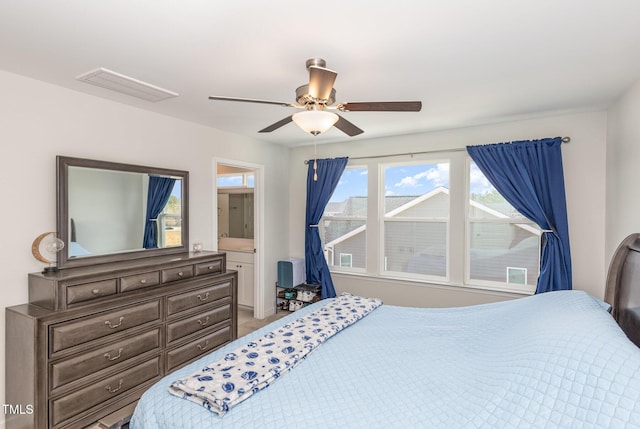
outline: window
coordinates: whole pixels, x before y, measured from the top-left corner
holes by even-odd
[[[353,256],[354,255],[350,254],[341,253],[340,256],[340,266],[343,267],[352,267],[352,260]]]
[[[253,172],[247,172],[243,173],[226,173],[228,174],[219,173],[218,176],[217,183],[218,187],[237,187],[252,188],[254,187],[255,177]]]
[[[181,230],[182,224],[182,184],[181,180],[176,180],[170,196],[162,212],[158,215],[157,226],[159,230],[158,237],[158,245],[161,247],[168,247],[180,245],[182,234]]]
[[[411,162],[389,162],[385,159],[372,159],[363,166],[348,166],[326,209],[320,227],[326,257],[331,271],[364,273],[377,277],[397,278],[445,284],[531,293],[535,288],[539,272],[541,232],[537,225],[516,211],[490,184],[464,151],[437,154],[437,158],[428,154],[412,156]]]
[[[382,271],[402,275],[417,275],[441,277],[447,277],[447,234],[449,219],[449,162],[383,165],[384,189],[380,189],[384,210],[383,222],[384,260]]]
[[[539,227],[514,209],[487,180],[474,162],[469,161],[469,174],[468,237],[468,282],[505,283],[515,285],[535,287],[539,273],[541,232]]]
[[[335,267],[364,270],[366,266],[366,260],[367,254],[366,249],[367,203],[367,168],[359,167],[347,167],[344,172],[326,208],[319,226],[326,258],[330,268]]]

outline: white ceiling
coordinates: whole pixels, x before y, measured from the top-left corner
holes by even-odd
[[[558,113],[605,108],[640,78],[640,0],[398,0],[385,2],[368,0],[275,0],[265,1],[243,0],[2,0],[0,4],[0,69],[135,106],[258,139],[292,146],[384,136],[460,127]],[[271,105],[210,101],[208,95],[227,96],[294,102],[295,88],[308,82],[305,60],[315,57],[325,58],[328,68],[339,72],[335,85],[338,102],[422,100],[421,113],[345,112],[344,117],[366,131],[353,139],[334,129],[318,137],[309,136],[292,123],[268,134],[257,134],[259,130],[293,113],[293,109]],[[152,103],[76,81],[75,77],[100,66],[178,93],[178,98]]]

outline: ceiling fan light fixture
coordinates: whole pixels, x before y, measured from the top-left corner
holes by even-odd
[[[315,136],[327,131],[330,128],[338,121],[339,117],[335,113],[319,110],[307,110],[294,114],[292,117],[293,121],[301,128],[305,131]]]

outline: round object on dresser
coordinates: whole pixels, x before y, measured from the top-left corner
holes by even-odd
[[[57,268],[49,258],[45,258],[42,254],[43,249],[53,257],[59,252],[64,249],[65,245],[64,241],[57,237],[56,232],[45,232],[36,237],[32,244],[32,255],[39,261],[48,264],[48,267],[44,267],[43,273],[52,272],[56,272]]]

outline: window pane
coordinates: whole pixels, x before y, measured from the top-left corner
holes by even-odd
[[[482,280],[536,286],[539,270],[540,240],[538,227],[529,223],[518,224],[510,223],[471,222],[470,227],[471,232],[469,253],[470,269],[470,280]]]
[[[227,174],[222,174],[218,175],[217,183],[219,187],[244,187],[253,188],[255,184],[255,176],[253,172],[249,173]]]
[[[351,267],[352,265],[352,255],[350,254],[341,253],[340,256],[340,266],[345,267]]]
[[[469,190],[470,200],[470,211],[469,215],[471,219],[492,219],[499,218],[526,219],[523,215],[518,212],[489,182],[488,180],[472,160],[470,163],[470,186]]]
[[[321,237],[324,244],[325,254],[329,266],[347,266],[341,263],[340,254],[351,254],[351,263],[350,267],[361,268],[366,268],[366,222],[363,220],[330,220],[326,217],[323,223],[324,237]]]
[[[446,244],[447,222],[408,222],[384,221],[385,237],[385,270],[399,272],[446,277]]]
[[[324,246],[325,256],[330,267],[366,268],[366,221],[368,200],[367,195],[367,168],[348,168],[344,171],[338,184],[325,210],[320,226],[320,233]]]
[[[331,197],[330,201],[325,210],[324,215],[353,216],[366,218],[367,212],[367,168],[346,168]]]
[[[384,266],[382,267],[384,271],[446,277],[447,261],[447,236],[449,212],[449,163],[422,163],[387,166],[384,169]]]
[[[535,286],[539,273],[540,247],[540,229],[511,206],[490,183],[474,162],[470,160],[469,167],[470,174],[469,189],[470,200],[469,209],[469,246],[467,250],[469,265],[468,269],[469,279],[521,285]],[[513,224],[513,220],[523,221]]]
[[[166,204],[158,218],[158,225],[161,231],[160,235],[161,239],[160,242],[162,246],[177,246],[181,244],[182,202],[181,196],[182,188],[182,180],[176,180],[170,196]]]
[[[218,187],[238,187],[243,185],[243,176],[240,174],[236,175],[224,175],[226,176],[218,175]]]

